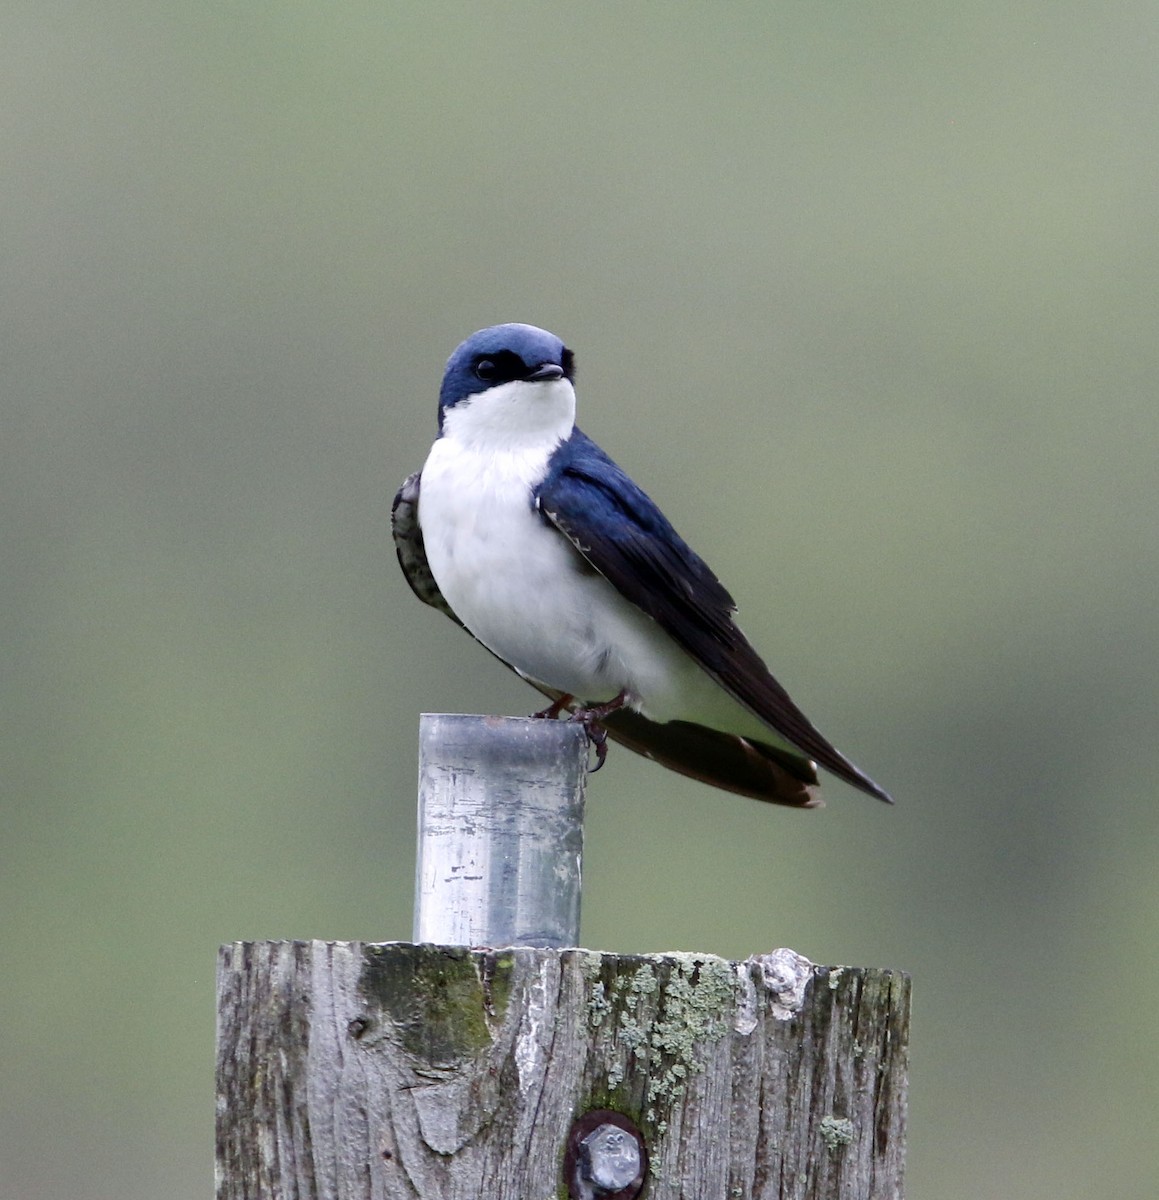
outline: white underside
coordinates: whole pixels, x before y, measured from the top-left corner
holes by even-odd
[[[447,412],[443,437],[436,441],[421,474],[419,517],[429,566],[447,602],[475,637],[524,676],[594,704],[627,692],[633,707],[655,721],[682,719],[780,742],[765,725],[740,706],[652,621],[588,566],[563,535],[548,524],[532,506],[532,489],[543,477],[550,454],[571,426],[570,418],[539,436],[492,438],[466,405]],[[570,384],[512,384],[507,388],[566,387]]]

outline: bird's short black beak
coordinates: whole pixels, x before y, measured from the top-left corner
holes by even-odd
[[[562,367],[553,363],[544,363],[539,366],[527,376],[527,381],[545,381],[558,380],[564,376],[564,371]]]

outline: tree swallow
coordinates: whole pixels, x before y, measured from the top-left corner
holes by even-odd
[[[393,503],[392,524],[400,565],[417,596],[448,615],[553,702],[541,716],[570,712],[590,729],[602,759],[603,733],[674,770],[743,795],[800,808],[820,805],[817,763],[864,792],[889,802],[890,796],[831,745],[796,706],[734,622],[735,603],[709,567],[681,538],[651,499],[575,425],[574,355],[557,336],[531,325],[503,324],[474,333],[456,349],[448,361],[439,396],[438,436],[421,471],[407,479]]]

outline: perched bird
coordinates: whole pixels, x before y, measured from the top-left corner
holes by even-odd
[[[588,727],[602,763],[605,734],[669,768],[742,795],[801,808],[820,805],[817,763],[868,794],[889,802],[890,796],[824,739],[781,687],[733,620],[735,602],[703,560],[684,542],[650,498],[575,425],[574,355],[555,334],[524,324],[502,324],[475,333],[457,348],[448,361],[439,396],[438,436],[421,471],[409,477],[393,502],[392,523],[400,565],[417,596],[445,613],[553,702],[540,715],[554,717],[566,710]]]

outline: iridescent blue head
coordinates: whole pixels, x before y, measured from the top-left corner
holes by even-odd
[[[574,381],[574,355],[557,336],[547,331],[527,324],[509,323],[486,328],[473,334],[459,345],[448,360],[440,392],[438,428],[442,431],[445,413],[466,399],[502,385],[518,381],[534,383],[565,379]]]

